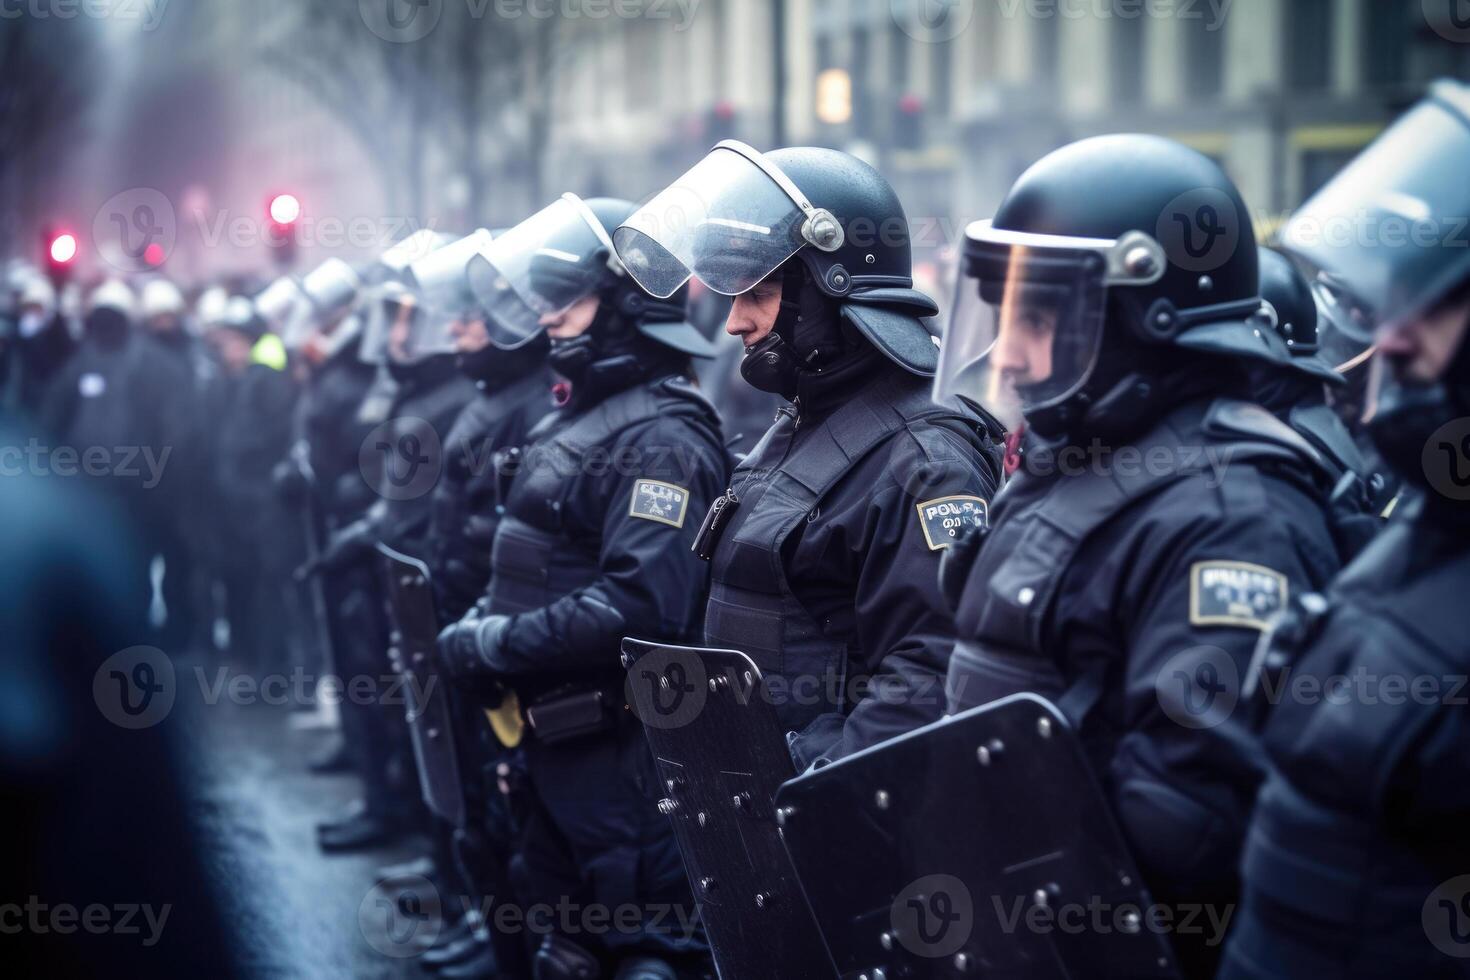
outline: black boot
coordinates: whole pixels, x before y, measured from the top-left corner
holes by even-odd
[[[345,852],[381,846],[395,841],[403,836],[407,829],[406,822],[387,811],[359,803],[343,818],[333,821],[324,822],[317,825],[317,838],[320,849],[325,852]]]

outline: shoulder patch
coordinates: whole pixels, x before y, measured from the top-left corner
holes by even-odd
[[[972,495],[950,495],[921,502],[916,505],[921,527],[930,550],[939,550],[949,547],[962,528],[969,526],[984,527],[988,522],[988,503],[984,498]]]
[[[1270,568],[1245,562],[1219,560],[1194,562],[1190,570],[1190,624],[1195,625],[1221,625],[1245,627],[1266,630],[1273,615],[1285,608],[1288,598],[1288,581],[1286,576]]]
[[[688,502],[688,491],[684,488],[658,480],[640,479],[634,485],[630,502],[629,516],[659,522],[681,529],[685,521]]]

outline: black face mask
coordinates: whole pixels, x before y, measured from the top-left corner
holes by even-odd
[[[839,307],[811,284],[804,263],[796,258],[788,260],[783,275],[780,309],[770,334],[746,349],[740,370],[745,381],[757,389],[777,394],[789,401],[796,398],[804,379],[839,360],[852,346],[842,334]]]
[[[1466,503],[1448,496],[1445,487],[1435,485],[1441,479],[1452,480],[1457,487],[1470,476],[1461,473],[1464,447],[1455,445],[1435,435],[1441,427],[1470,413],[1470,341],[1462,337],[1457,351],[1446,369],[1442,380],[1431,382],[1402,379],[1393,363],[1385,364],[1373,416],[1366,425],[1371,440],[1389,466],[1407,481],[1427,490],[1431,508],[1467,511]]]
[[[504,350],[490,343],[480,350],[456,355],[456,365],[461,374],[479,383],[487,390],[498,390],[537,371],[547,359],[551,343],[543,332],[515,350]]]

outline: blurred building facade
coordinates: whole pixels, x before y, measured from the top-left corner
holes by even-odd
[[[639,196],[675,176],[718,139],[734,136],[768,148],[777,130],[775,52],[784,44],[783,132],[787,143],[810,142],[854,151],[882,169],[899,189],[922,246],[952,241],[965,220],[990,214],[1013,179],[1031,162],[1057,145],[1100,132],[1143,131],[1174,137],[1218,159],[1239,184],[1260,225],[1267,228],[1341,167],[1436,76],[1470,77],[1470,31],[1432,13],[1436,5],[1400,0],[796,0],[705,0],[687,24],[665,19],[624,19],[582,33],[573,69],[557,78],[557,122],[548,159],[551,184]]]

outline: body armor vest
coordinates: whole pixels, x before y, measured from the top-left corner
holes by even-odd
[[[733,474],[730,494],[739,502],[733,516],[712,548],[711,589],[706,616],[706,646],[737,649],[749,655],[767,676],[802,682],[776,705],[777,716],[787,731],[800,731],[819,715],[841,709],[849,648],[857,646],[857,638],[828,634],[798,600],[784,568],[783,549],[802,522],[818,520],[822,497],[865,457],[901,431],[932,420],[958,418],[971,427],[978,422],[932,402],[929,382],[907,375],[895,375],[867,387],[820,422],[804,429],[800,418],[783,413]],[[820,699],[803,685],[819,683]]]
[[[984,661],[986,647],[1046,659],[1043,630],[1054,600],[1081,548],[1091,535],[1123,510],[1177,482],[1209,470],[1211,459],[1256,466],[1274,464],[1310,469],[1325,486],[1331,478],[1318,453],[1284,423],[1259,406],[1223,398],[1213,402],[1194,402],[1177,410],[1131,446],[1139,460],[1168,458],[1170,466],[1113,466],[1107,475],[1089,473],[1070,476],[1036,477],[1023,469],[998,496],[991,511],[990,529],[969,572],[955,613],[959,634],[955,666]],[[1101,670],[1080,675],[1057,704],[1077,728],[1100,694]]]
[[[1268,738],[1291,781],[1276,777],[1263,790],[1246,846],[1243,867],[1253,898],[1232,942],[1232,957],[1270,965],[1282,976],[1470,976],[1470,963],[1445,954],[1470,940],[1461,932],[1460,888],[1444,887],[1470,868],[1461,822],[1441,813],[1445,826],[1411,831],[1384,825],[1415,806],[1390,797],[1394,777],[1415,770],[1414,752],[1438,717],[1465,710],[1451,699],[1458,693],[1446,684],[1440,705],[1428,705],[1415,696],[1351,697],[1300,708],[1286,704]],[[1460,679],[1466,670],[1463,622],[1458,613],[1470,574],[1465,550],[1418,575],[1406,575],[1403,555],[1425,555],[1418,528],[1408,519],[1393,524],[1334,584],[1326,607],[1307,628],[1275,631],[1271,650],[1294,664],[1309,645],[1336,656],[1300,665],[1317,676]],[[1419,792],[1436,792],[1431,782],[1409,780]]]
[[[715,412],[703,395],[682,379],[666,378],[630,387],[571,417],[558,412],[544,418],[528,435],[529,446],[501,455],[497,463],[503,482],[508,476],[510,485],[500,497],[503,516],[497,528],[492,551],[492,574],[487,611],[492,614],[512,614],[540,608],[598,579],[600,540],[574,537],[565,520],[566,501],[587,465],[588,451],[608,445],[623,430],[670,414],[703,417]]]

